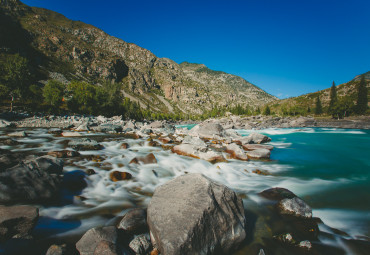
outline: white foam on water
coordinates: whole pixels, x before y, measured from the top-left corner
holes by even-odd
[[[287,148],[291,146],[292,144],[292,143],[276,142],[271,142],[267,143],[277,148]]]
[[[294,193],[300,196],[310,195],[327,190],[333,189],[335,187],[352,182],[351,180],[347,179],[326,180],[317,178],[310,179],[308,180],[289,177],[283,176],[285,177],[281,177],[281,181],[277,184],[279,186],[277,187],[282,187],[288,189]]]
[[[291,171],[295,167],[277,162],[227,160],[228,162],[213,164],[203,160],[182,156],[166,151],[159,147],[150,147],[145,139],[123,139],[119,140],[110,140],[101,142],[105,149],[96,151],[79,151],[83,155],[99,155],[101,162],[96,162],[86,159],[71,158],[65,161],[72,161],[74,165],[65,164],[64,171],[92,169],[97,173],[86,177],[88,185],[80,194],[85,199],[64,207],[46,208],[40,209],[40,215],[59,219],[82,218],[82,226],[72,231],[80,231],[86,226],[97,226],[91,219],[102,220],[95,215],[109,214],[118,215],[128,208],[147,205],[156,188],[178,176],[188,173],[200,173],[218,182],[222,183],[240,194],[245,194],[255,202],[260,203],[260,197],[255,195],[268,188],[275,187],[283,187],[288,189],[300,196],[310,195],[336,187],[351,182],[346,179],[329,180],[315,179],[302,179],[279,175],[280,173]],[[15,151],[25,150],[41,152],[64,149],[63,141],[77,139],[81,137],[60,137],[48,134],[46,129],[38,129],[29,133],[31,137],[19,138],[25,143],[10,147]],[[349,214],[345,217],[346,212],[329,211],[321,209],[314,211],[314,215],[323,219],[325,223],[333,227],[341,228],[340,221],[346,221],[343,226],[344,230],[351,234],[358,234],[356,225],[351,232],[345,229],[353,223],[361,222],[361,218],[370,216],[366,214]],[[322,129],[304,128],[301,129],[238,130],[239,134],[246,135],[253,131],[269,135],[290,134],[300,132],[306,133],[321,132],[354,132],[359,135],[363,131],[350,130]],[[152,152],[158,161],[154,164],[128,164],[134,157],[146,155]],[[112,171],[128,172],[134,177],[130,180],[115,182],[111,181],[109,176]],[[269,143],[277,148],[288,148],[293,144],[285,142],[286,137],[280,137]],[[257,169],[272,174],[266,176],[253,173]],[[25,145],[41,143],[41,147],[25,148]],[[89,136],[94,140],[95,133],[81,132],[84,136]],[[128,149],[121,149],[122,142],[130,144]],[[62,235],[67,235],[72,232],[67,232]]]
[[[344,231],[353,237],[360,235],[369,235],[369,230],[370,224],[365,225],[363,219],[370,219],[370,212],[360,211],[355,211],[340,209],[313,209],[313,213],[315,217],[321,218],[323,222],[327,225],[338,229]]]
[[[346,134],[366,134],[366,132],[359,130],[351,129],[329,128],[266,128],[268,129],[253,130],[255,129],[249,130],[242,129],[236,130],[240,135],[245,136],[246,136],[252,133],[259,133],[267,135],[287,135],[295,133],[325,133]]]

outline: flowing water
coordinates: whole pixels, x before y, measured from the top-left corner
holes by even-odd
[[[86,177],[89,186],[77,194],[66,190],[61,193],[62,201],[53,205],[40,205],[40,220],[34,234],[40,238],[76,238],[89,228],[99,225],[112,224],[116,216],[120,216],[129,208],[147,205],[156,187],[176,177],[186,173],[201,173],[228,186],[238,193],[257,203],[259,199],[257,193],[271,187],[283,187],[289,189],[302,198],[313,208],[313,215],[320,218],[328,225],[346,232],[352,236],[370,235],[370,131],[364,130],[321,128],[305,128],[301,129],[268,129],[257,131],[272,137],[270,144],[275,147],[271,154],[271,161],[252,161],[244,162],[236,160],[214,164],[201,160],[177,155],[158,147],[150,147],[145,139],[126,139],[120,136],[83,132],[79,132],[84,136],[99,140],[104,147],[103,151],[81,151],[83,157],[66,159],[64,170],[72,173],[77,170],[84,171],[91,168],[97,173]],[[26,130],[30,136],[16,139],[22,144],[14,146],[0,146],[1,148],[35,154],[44,154],[49,151],[64,149],[68,141],[75,138],[56,136],[48,133],[46,128]],[[151,152],[155,155],[158,163],[145,165],[129,163],[133,157],[146,155]],[[133,180],[112,182],[109,177],[109,173],[116,170],[132,173]],[[253,173],[256,169],[268,172],[266,176]],[[251,130],[237,130],[242,135],[248,135]],[[124,142],[129,144],[129,149],[124,149],[119,146]],[[6,138],[6,130],[0,132],[0,138]]]

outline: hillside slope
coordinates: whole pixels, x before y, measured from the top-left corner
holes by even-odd
[[[179,112],[195,114],[200,114],[216,105],[231,106],[239,104],[257,106],[276,100],[276,98],[238,76],[210,70],[203,65],[184,63],[180,65],[169,59],[156,57],[153,53],[136,45],[111,36],[96,27],[77,21],[70,20],[62,15],[52,11],[40,8],[29,7],[16,0],[1,0],[0,17],[0,55],[18,53],[27,58],[34,68],[35,80],[58,79],[66,84],[72,80],[84,80],[97,85],[107,81],[122,84],[124,95],[132,100],[139,102],[142,107],[150,107],[153,111],[164,112]]]
[[[283,114],[287,112],[292,112],[296,111],[298,115],[300,112],[305,111],[309,108],[313,111],[316,106],[316,102],[318,95],[321,102],[325,112],[328,107],[330,100],[330,86],[329,88],[319,91],[312,93],[310,93],[296,97],[281,100],[269,103],[271,111],[279,114]],[[357,99],[358,93],[358,85],[362,76],[358,74],[355,78],[348,82],[336,86],[337,95],[339,99],[343,98],[345,96],[349,97],[350,101],[351,101],[355,104]],[[370,71],[363,74],[367,82],[368,94],[368,98],[370,98]]]

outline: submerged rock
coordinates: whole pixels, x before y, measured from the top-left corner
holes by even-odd
[[[130,164],[134,163],[135,164],[140,164],[138,163],[147,164],[152,164],[157,163],[157,161],[153,153],[151,153],[147,155],[142,157],[136,157],[132,159],[129,163]]]
[[[63,150],[61,151],[51,151],[47,153],[48,155],[59,158],[66,158],[75,157],[80,155],[80,153],[76,151],[67,150]]]
[[[127,172],[114,171],[109,174],[111,180],[114,182],[125,180],[128,180],[132,178],[132,175],[131,174]]]
[[[39,217],[38,208],[31,206],[21,205],[23,206],[0,206],[0,242],[3,242],[11,238],[20,238],[28,236],[35,226]]]
[[[246,236],[245,227],[246,222],[244,213],[243,202],[234,192],[227,187],[217,183],[200,174],[188,174],[176,178],[157,188],[148,207],[148,223],[152,237],[152,243],[156,245],[159,249],[161,254],[212,254],[219,252],[227,254],[236,249]]]

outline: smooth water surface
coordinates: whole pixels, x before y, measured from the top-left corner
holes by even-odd
[[[282,170],[277,175],[281,177],[277,185],[289,189],[305,200],[314,210],[314,216],[322,218],[326,224],[343,230],[353,235],[370,235],[370,130],[364,130],[322,128],[298,128],[294,129],[269,129],[257,131],[273,138],[270,144],[276,146],[271,155],[271,159],[276,161]],[[246,135],[252,131],[239,130],[240,134]]]

